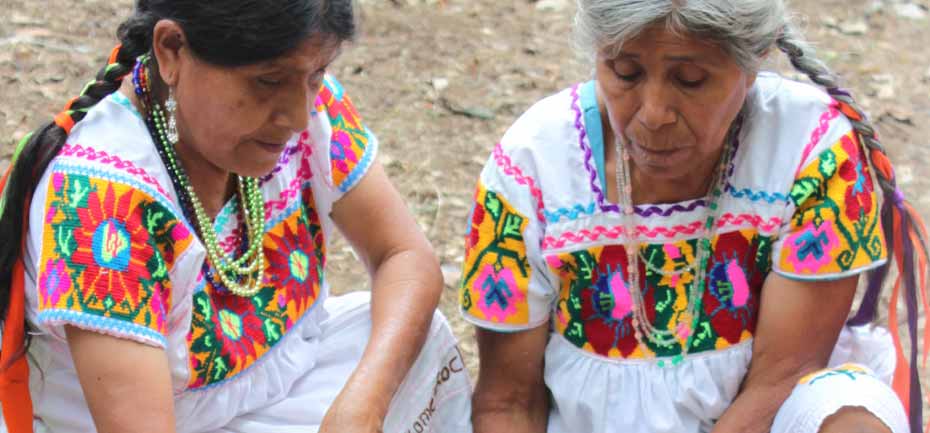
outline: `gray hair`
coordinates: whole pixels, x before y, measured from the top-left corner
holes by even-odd
[[[615,55],[620,49],[623,42],[635,36],[648,27],[657,24],[664,24],[672,32],[692,34],[715,43],[724,48],[745,71],[757,71],[764,56],[789,22],[782,0],[577,0],[577,12],[575,20],[575,28],[578,48],[592,60],[598,51],[604,49]]]
[[[897,192],[896,179],[887,162],[887,156],[868,117],[849,93],[839,87],[839,79],[826,64],[816,57],[813,50],[793,24],[782,0],[577,0],[577,12],[575,20],[576,41],[579,50],[592,60],[603,50],[608,55],[617,55],[623,43],[653,25],[664,25],[673,32],[691,35],[715,43],[730,54],[734,60],[744,71],[753,72],[758,71],[765,57],[774,47],[786,55],[792,66],[826,91],[835,100],[845,104],[852,112],[843,109],[865,149],[864,156],[876,170],[876,177],[885,202],[898,207],[903,199]],[[900,248],[906,254],[911,254],[907,243],[899,244],[889,233],[889,228],[899,223],[888,205],[884,205],[881,215],[890,257]],[[849,322],[861,325],[874,319],[874,302],[878,299],[876,290],[871,308],[864,301],[858,315]],[[920,405],[912,405],[911,410],[911,427],[919,431]],[[917,230],[915,236],[921,246],[927,245],[923,233]],[[905,213],[902,224],[913,224],[911,213]],[[886,279],[887,267],[884,273],[876,274],[880,282]],[[908,273],[907,277],[916,287],[916,277]],[[886,161],[880,164],[871,163],[877,159]],[[911,386],[915,388],[915,378],[911,377]],[[915,342],[914,332],[911,328],[911,339]]]
[[[824,62],[816,58],[813,50],[792,22],[783,0],[578,0],[575,21],[576,41],[580,50],[593,60],[599,51],[607,49],[607,54],[617,54],[623,43],[653,25],[664,25],[672,31],[683,34],[687,33],[717,44],[731,55],[738,65],[746,71],[754,72],[759,69],[767,53],[775,46],[786,55],[794,68],[803,73],[813,82],[823,87],[835,99],[849,105],[858,115],[850,119],[864,146],[869,150],[884,153],[873,126],[863,111],[849,93],[839,88],[839,79]],[[886,194],[894,191],[894,179],[878,179]]]

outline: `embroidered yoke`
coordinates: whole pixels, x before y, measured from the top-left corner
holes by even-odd
[[[116,92],[100,102],[78,123],[42,178],[32,200],[25,260],[26,319],[38,332],[30,348],[30,390],[33,398],[36,431],[73,432],[95,431],[64,335],[65,324],[165,349],[169,362],[178,431],[270,431],[274,428],[315,429],[360,357],[370,330],[367,297],[348,302],[327,302],[328,286],[324,276],[327,242],[335,226],[329,215],[335,202],[357,185],[374,161],[378,144],[335,79],[327,75],[306,130],[290,139],[275,169],[260,180],[265,201],[266,231],[262,240],[266,261],[263,288],[251,298],[234,295],[222,286],[206,259],[205,249],[179,207],[177,194],[140,115],[126,97]],[[435,341],[424,349],[401,398],[406,404],[392,405],[386,432],[409,428],[432,399],[469,389],[467,373],[456,375],[444,389],[437,386],[435,376],[460,360],[449,326],[438,316],[431,333]],[[245,225],[235,198],[226,204],[214,222],[221,248],[229,252],[241,245]],[[467,398],[449,399],[447,407],[467,410]],[[446,425],[467,425],[467,418],[448,416]],[[354,311],[350,320],[333,312]]]
[[[550,322],[552,333],[546,353],[545,379],[553,398],[549,432],[692,432],[708,430],[734,398],[750,361],[752,341],[758,319],[761,288],[769,272],[800,280],[834,279],[858,274],[885,263],[886,255],[873,179],[855,134],[833,100],[816,88],[762,72],[748,97],[749,109],[731,165],[729,181],[717,209],[716,229],[697,328],[691,330],[686,295],[694,281],[695,254],[709,208],[706,200],[635,206],[635,227],[628,233],[617,205],[606,200],[603,130],[593,82],[583,83],[540,101],[519,118],[496,146],[479,179],[466,239],[466,255],[459,303],[464,317],[478,326],[502,332],[524,331]],[[642,348],[635,339],[630,283],[641,287],[648,319],[654,327],[675,333],[675,341],[665,346],[648,341]],[[625,242],[633,238],[639,243],[640,281],[628,281]],[[884,346],[888,336],[846,331],[838,346],[869,340]],[[889,379],[895,362],[893,350],[870,366]],[[683,363],[676,360],[691,333],[695,333]]]

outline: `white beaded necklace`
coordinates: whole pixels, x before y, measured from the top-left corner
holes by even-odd
[[[634,305],[632,321],[635,337],[640,348],[644,354],[648,352],[646,341],[660,347],[668,348],[682,344],[678,341],[683,338],[685,342],[681,347],[681,353],[672,358],[672,365],[676,365],[682,361],[689,351],[697,327],[706,287],[706,278],[712,247],[712,241],[716,232],[716,221],[718,205],[729,178],[729,166],[732,159],[742,120],[742,114],[735,120],[727,139],[711,185],[711,195],[707,209],[707,215],[701,238],[697,242],[694,263],[669,274],[679,275],[694,268],[694,278],[687,293],[687,306],[678,318],[676,330],[659,329],[654,326],[648,317],[644,303],[643,291],[640,285],[639,259],[640,245],[637,238],[636,227],[636,219],[632,197],[631,171],[629,165],[630,157],[627,147],[622,144],[622,135],[618,134],[615,140],[616,160],[616,183],[626,239],[628,289]],[[665,361],[659,360],[659,366],[665,366]],[[644,260],[648,267],[652,264]]]

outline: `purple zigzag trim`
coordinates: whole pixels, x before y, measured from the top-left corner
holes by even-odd
[[[591,188],[595,195],[598,204],[602,211],[620,212],[617,205],[605,203],[605,197],[603,192],[598,185],[599,181],[596,169],[593,164],[593,152],[588,144],[586,130],[582,122],[582,112],[580,107],[578,90],[581,84],[576,84],[571,91],[572,101],[571,105],[575,115],[575,120],[574,124],[579,136],[579,145],[584,153],[584,165],[589,175]]]
[[[584,154],[585,167],[589,175],[591,188],[596,197],[597,203],[602,211],[607,212],[620,213],[619,205],[606,203],[605,196],[599,185],[598,175],[593,164],[593,153],[588,143],[586,129],[582,121],[582,112],[580,107],[578,90],[581,85],[577,84],[572,88],[571,94],[572,96],[572,106],[575,116],[575,120],[574,124],[579,136],[579,146],[583,150]],[[690,212],[699,207],[706,207],[706,202],[700,199],[692,202],[687,206],[679,205],[675,205],[667,209],[663,209],[657,206],[642,207],[638,206],[634,206],[634,210],[637,215],[644,217],[652,216],[657,214],[664,217],[669,216],[676,212]]]
[[[579,100],[579,83],[571,88],[572,104],[572,109],[575,115],[574,125],[579,137],[579,147],[584,151],[584,164],[589,176],[590,186],[596,197],[597,203],[602,211],[607,212],[619,213],[620,209],[616,204],[606,203],[605,195],[599,185],[598,175],[593,163],[593,152],[589,144],[585,127],[582,121],[582,112]],[[642,207],[634,205],[634,210],[637,215],[644,217],[656,215],[667,217],[677,212],[691,212],[698,208],[707,206],[706,200],[698,199],[685,206],[678,204],[664,210],[657,206]],[[733,144],[733,155],[728,166],[728,177],[732,177],[735,170],[735,164],[736,156],[740,147],[740,141],[738,137]]]
[[[700,207],[706,207],[707,205],[704,199],[699,199],[690,202],[687,206],[676,204],[664,210],[658,206],[652,206],[646,207],[634,206],[634,211],[638,216],[647,217],[658,215],[663,217],[667,217],[677,212],[690,212]]]
[[[298,151],[299,147],[299,143],[293,145],[288,147],[283,151],[278,163],[271,172],[264,176],[260,178],[260,183],[264,183],[271,179],[274,175],[278,173],[289,163],[290,157]]]

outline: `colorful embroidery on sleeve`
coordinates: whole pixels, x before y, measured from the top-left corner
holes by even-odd
[[[172,304],[169,271],[175,260],[192,242],[191,232],[168,208],[138,188],[70,171],[54,171],[49,183],[39,282],[39,321],[54,324],[66,323],[148,343],[164,346],[167,329],[166,316]]]
[[[861,365],[852,363],[846,363],[835,367],[823,369],[809,374],[800,379],[798,384],[805,385],[815,385],[818,381],[832,377],[843,377],[855,381],[857,377],[870,375],[870,371]]]
[[[779,262],[780,270],[802,277],[835,274],[846,274],[885,259],[886,250],[878,215],[878,206],[868,162],[863,158],[856,137],[851,133],[842,137],[839,142],[819,155],[817,159],[801,170],[791,190],[790,197],[797,209],[790,223],[790,231],[784,238]]]
[[[466,241],[465,273],[460,292],[460,304],[464,313],[477,319],[493,323],[523,325],[529,323],[529,307],[527,295],[531,270],[527,258],[523,235],[529,220],[517,211],[499,195],[479,184]]]
[[[343,193],[348,191],[360,180],[371,164],[376,152],[376,142],[372,140],[370,132],[363,124],[350,98],[345,93],[340,83],[330,76],[326,76],[321,90],[317,98],[316,107],[318,112],[324,111],[328,114],[332,130],[332,136],[330,146],[330,157],[332,169],[333,183]]]

